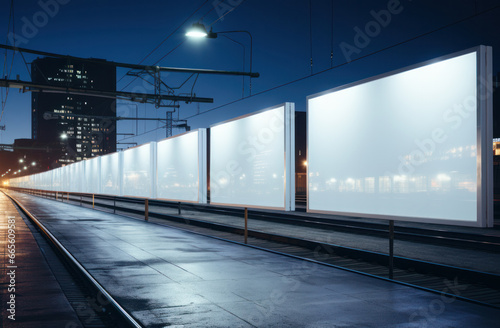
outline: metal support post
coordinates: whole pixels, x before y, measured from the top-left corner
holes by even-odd
[[[94,201],[95,201],[94,194],[92,194],[92,208],[94,209],[95,204]]]
[[[181,215],[181,202],[178,202],[178,215]]]
[[[248,234],[248,208],[245,207],[244,212],[244,243],[247,244]]]
[[[149,203],[148,199],[145,199],[145,220],[148,221]]]
[[[394,220],[390,220],[389,223],[389,279],[393,279],[394,272]]]

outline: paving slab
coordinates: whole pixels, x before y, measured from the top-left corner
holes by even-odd
[[[342,270],[196,234],[174,228],[17,193],[12,193],[55,235],[93,276],[134,316],[148,327],[396,327],[500,327],[498,319],[500,310],[445,297],[440,295],[353,273]]]
[[[0,245],[1,249],[0,262],[0,281],[1,317],[0,326],[8,328],[13,327],[60,328],[70,328],[82,327],[81,323],[60,287],[30,230],[10,200],[0,191]],[[9,217],[14,217],[15,223],[14,238],[9,238]],[[13,294],[15,302],[12,309],[9,303]],[[15,249],[14,257],[10,256],[9,249]],[[10,243],[10,239],[15,239],[14,243]],[[13,271],[14,275],[7,275]],[[8,248],[14,244],[14,248]]]

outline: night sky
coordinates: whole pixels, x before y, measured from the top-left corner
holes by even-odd
[[[250,41],[245,33],[226,34],[232,41],[220,34],[218,39],[187,40],[184,34],[193,23],[200,21],[215,31],[249,30],[253,37],[253,71],[261,73],[261,77],[252,79],[252,96],[249,97],[249,79],[235,76],[200,75],[193,88],[194,75],[176,92],[185,95],[193,91],[198,97],[214,97],[214,104],[182,104],[173,118],[189,119],[188,124],[193,128],[206,127],[222,121],[288,101],[295,102],[297,111],[306,111],[306,96],[331,88],[482,44],[493,46],[495,75],[499,70],[500,50],[500,0],[399,0],[381,1],[367,0],[333,1],[333,21],[332,16],[332,0],[297,1],[227,0],[218,5],[219,1],[143,1],[119,0],[97,1],[59,0],[55,9],[56,0],[25,0],[14,2],[14,20],[18,46],[38,50],[83,57],[92,57],[127,63],[227,70],[249,70]],[[6,131],[0,131],[0,143],[12,143],[16,138],[31,138],[31,93],[19,93],[17,89],[10,89],[0,126],[6,124]],[[138,133],[140,137],[127,137],[126,142],[143,143],[162,139],[165,135],[164,122],[140,121],[137,132],[135,122],[118,122],[118,133]],[[144,82],[125,75],[128,69],[118,68],[118,90],[145,92],[152,93],[151,78]],[[1,42],[12,44],[8,37],[10,0],[3,0],[0,5],[0,34],[4,37]],[[21,56],[18,52],[14,58],[10,78],[31,79]],[[153,105],[137,104],[140,117],[165,117],[165,108],[156,109]],[[136,104],[118,100],[117,116],[136,116]],[[188,74],[165,74],[164,81],[171,87],[178,87],[188,78]],[[2,76],[8,75],[13,53],[2,51]],[[365,39],[356,36],[357,31],[370,27],[372,36]],[[389,17],[377,13],[389,7],[393,12]],[[357,47],[347,57],[342,48]],[[37,56],[26,54],[25,58],[28,64]],[[385,20],[377,24],[375,16]],[[145,59],[163,40],[161,46]],[[35,20],[48,17],[47,22]],[[311,48],[313,64],[311,77]],[[242,100],[242,86],[246,98]],[[6,91],[2,88],[2,102]],[[183,132],[177,128],[173,134]],[[333,44],[333,61],[330,56]]]

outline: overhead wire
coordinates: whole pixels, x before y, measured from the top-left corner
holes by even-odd
[[[179,25],[166,37],[152,50],[138,63],[141,64],[148,58],[161,46],[173,35],[189,20],[203,7],[210,1],[206,0],[190,15]],[[117,81],[119,82],[127,75],[125,74]],[[163,56],[162,59],[164,58]],[[123,87],[122,90],[124,89]]]
[[[208,26],[208,27],[212,27],[215,23],[222,19],[228,14],[230,13],[243,4],[246,0],[239,1],[241,2],[229,10],[223,15],[222,15]],[[221,2],[223,2],[222,0]]]
[[[152,50],[138,63],[140,64],[142,63],[156,51],[173,35],[189,20],[211,0],[205,0],[199,7],[180,24]],[[184,40],[154,63],[153,65],[155,65],[169,55],[183,44],[185,40]],[[137,80],[138,76],[137,76],[124,87],[120,90],[124,90]],[[121,81],[127,74],[124,74],[117,82],[117,83]],[[203,16],[204,17],[213,10],[215,6]]]
[[[241,101],[248,98],[258,96],[266,93],[307,79],[324,73],[344,66],[353,62],[356,62],[391,49],[410,42],[440,31],[450,27],[464,22],[471,19],[482,15],[500,8],[500,4],[490,8],[445,25],[405,40],[383,48],[359,57],[317,72],[311,75],[309,75],[293,80],[287,82],[262,91],[254,94],[245,98],[235,100],[193,115],[187,116],[181,120],[185,120],[211,112]],[[124,138],[121,140],[125,140],[145,135],[165,127],[165,126],[142,132],[134,136]]]
[[[330,66],[333,67],[333,57],[334,39],[334,0],[331,0],[331,45],[330,62]]]
[[[175,29],[146,56],[138,63],[140,64],[159,48],[162,44],[166,41],[176,32],[210,0],[207,0],[201,4],[198,8]],[[241,5],[241,4],[247,0],[243,0],[237,5],[213,22],[208,26],[210,27],[218,21],[224,18],[228,14],[233,11]],[[186,41],[184,40],[166,54],[156,61],[153,65],[155,65],[169,55],[183,44]],[[221,0],[202,16],[200,20],[202,20],[220,4],[224,2],[224,0]],[[123,90],[128,87],[134,82],[136,81],[138,77],[136,77],[131,81],[124,87],[120,90]],[[118,81],[119,83],[127,74],[121,77]],[[150,130],[151,133],[159,128]],[[195,84],[198,77],[197,75],[195,82]],[[190,93],[192,94],[193,89]],[[144,133],[149,133],[148,131]]]
[[[12,34],[15,35],[15,31],[14,10],[14,0],[11,0],[10,5],[8,25],[7,32],[7,39],[6,44],[7,42],[10,31],[11,23],[12,21]],[[6,76],[9,80],[10,78],[13,67],[15,55],[15,51],[13,52],[12,57],[10,68],[7,72],[8,53],[6,48],[4,63],[4,69],[2,74],[2,78]],[[0,122],[1,122],[4,114],[10,89],[6,87],[5,94],[1,91],[1,103]]]
[[[216,5],[214,2],[212,8],[203,15],[199,20],[200,21],[201,21],[218,6],[226,0],[219,0]]]
[[[152,65],[155,65],[169,55],[178,48],[186,41],[184,40],[177,45],[177,46],[172,49],[166,54],[161,58]],[[129,82],[126,86],[121,89],[122,91],[132,84],[134,82],[140,77],[136,76],[133,80]]]
[[[500,5],[497,5],[473,15],[461,19],[449,24],[447,24],[433,30],[426,32],[405,40],[383,48],[343,63],[331,67],[315,73],[314,74],[305,76],[270,88],[254,94],[242,99],[238,99],[207,110],[184,118],[185,120],[217,110],[224,107],[241,101],[248,98],[258,96],[294,83],[296,83],[307,79],[344,66],[353,62],[359,61],[372,56],[388,50],[410,42],[437,32],[479,16],[500,8]]]
[[[310,55],[310,73],[312,76],[313,72],[313,45],[312,34],[313,36],[312,29],[312,0],[309,0],[309,35]]]

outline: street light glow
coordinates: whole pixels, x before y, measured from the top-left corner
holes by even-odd
[[[63,139],[67,139],[68,137],[66,133],[63,133],[63,135],[62,133],[60,137]]]
[[[207,36],[208,34],[203,24],[199,23],[194,23],[190,29],[189,29],[185,35],[188,37],[193,38],[202,38]]]

